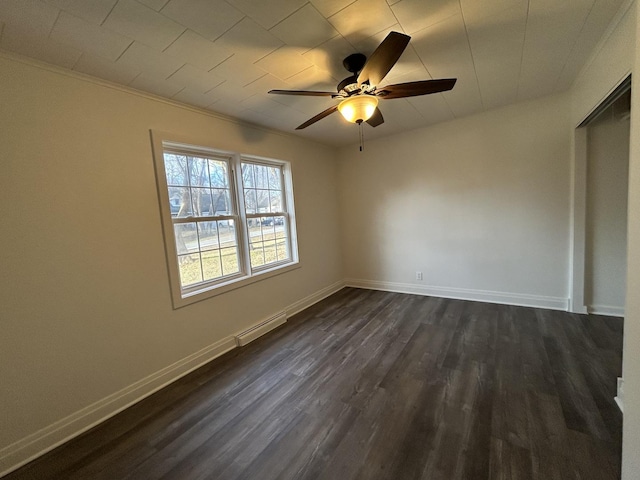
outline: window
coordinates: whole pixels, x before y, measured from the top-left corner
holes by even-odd
[[[298,263],[290,165],[283,161],[253,157],[170,140],[163,134],[152,132],[156,173],[174,307],[178,307],[296,267]]]

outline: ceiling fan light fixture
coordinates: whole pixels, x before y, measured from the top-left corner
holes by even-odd
[[[371,95],[358,95],[343,100],[338,106],[338,110],[347,121],[353,123],[360,123],[369,119],[374,113],[378,104],[378,98]]]

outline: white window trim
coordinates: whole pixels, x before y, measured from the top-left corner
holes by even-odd
[[[300,268],[293,191],[291,164],[286,161],[222,150],[213,146],[162,131],[151,130],[151,137],[157,187],[169,280],[173,305],[175,309],[284,273]],[[171,215],[164,163],[165,144],[171,144],[194,153],[228,158],[231,168],[232,195],[236,198],[237,213],[228,217],[236,221],[236,227],[240,269],[239,273],[214,284],[197,285],[183,290],[181,286],[177,250],[174,233],[174,224]],[[250,264],[246,218],[266,216],[263,214],[246,214],[245,209],[242,180],[241,167],[242,161],[272,165],[277,164],[283,168],[284,193],[283,197],[285,216],[288,220],[287,224],[291,253],[291,260],[275,264],[274,263],[252,270]]]

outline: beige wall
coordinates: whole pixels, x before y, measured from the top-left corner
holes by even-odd
[[[342,279],[337,218],[335,150],[291,136],[247,127],[192,110],[0,56],[0,157],[2,165],[0,196],[4,226],[0,235],[1,286],[0,291],[0,377],[3,383],[0,392],[0,455],[7,446],[226,337],[231,336]],[[177,310],[172,309],[153,166],[149,129],[171,132],[226,149],[292,161],[301,268]]]
[[[368,142],[362,154],[354,146],[340,149],[340,170],[343,244],[346,274],[352,283],[371,284],[420,293],[566,308],[569,235],[569,161],[570,133],[568,95],[558,95],[506,107],[434,126]],[[416,280],[415,271],[423,271],[423,281]]]

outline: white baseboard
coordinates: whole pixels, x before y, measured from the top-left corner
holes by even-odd
[[[601,305],[592,305],[587,307],[588,313],[592,314],[610,316],[620,317],[624,317],[625,311],[624,307],[620,307]]]
[[[624,413],[623,407],[624,385],[624,380],[622,377],[618,377],[617,380],[617,394],[615,398],[614,396],[614,399],[620,410]]]
[[[567,311],[569,301],[565,298],[530,295],[456,288],[430,286],[358,279],[346,279],[346,286],[395,292],[464,300],[476,301],[501,304],[532,307],[556,310]]]
[[[345,287],[345,281],[338,281],[296,302],[285,309],[287,317],[290,317],[294,315],[333,294]]]
[[[181,360],[164,368],[159,371],[72,414],[1,449],[0,450],[0,477],[4,476],[20,467],[101,423],[203,365],[244,343],[239,344],[237,336],[229,336],[188,356]],[[283,312],[257,324],[239,335],[244,335],[245,340],[250,337],[250,341],[285,322],[287,318],[331,295],[345,286],[343,281],[339,281],[312,294],[286,307]]]
[[[0,477],[5,475],[112,417],[120,412],[205,364],[231,350],[236,348],[236,337],[230,336],[202,349],[163,369],[136,382],[129,386],[106,397],[0,450]]]

